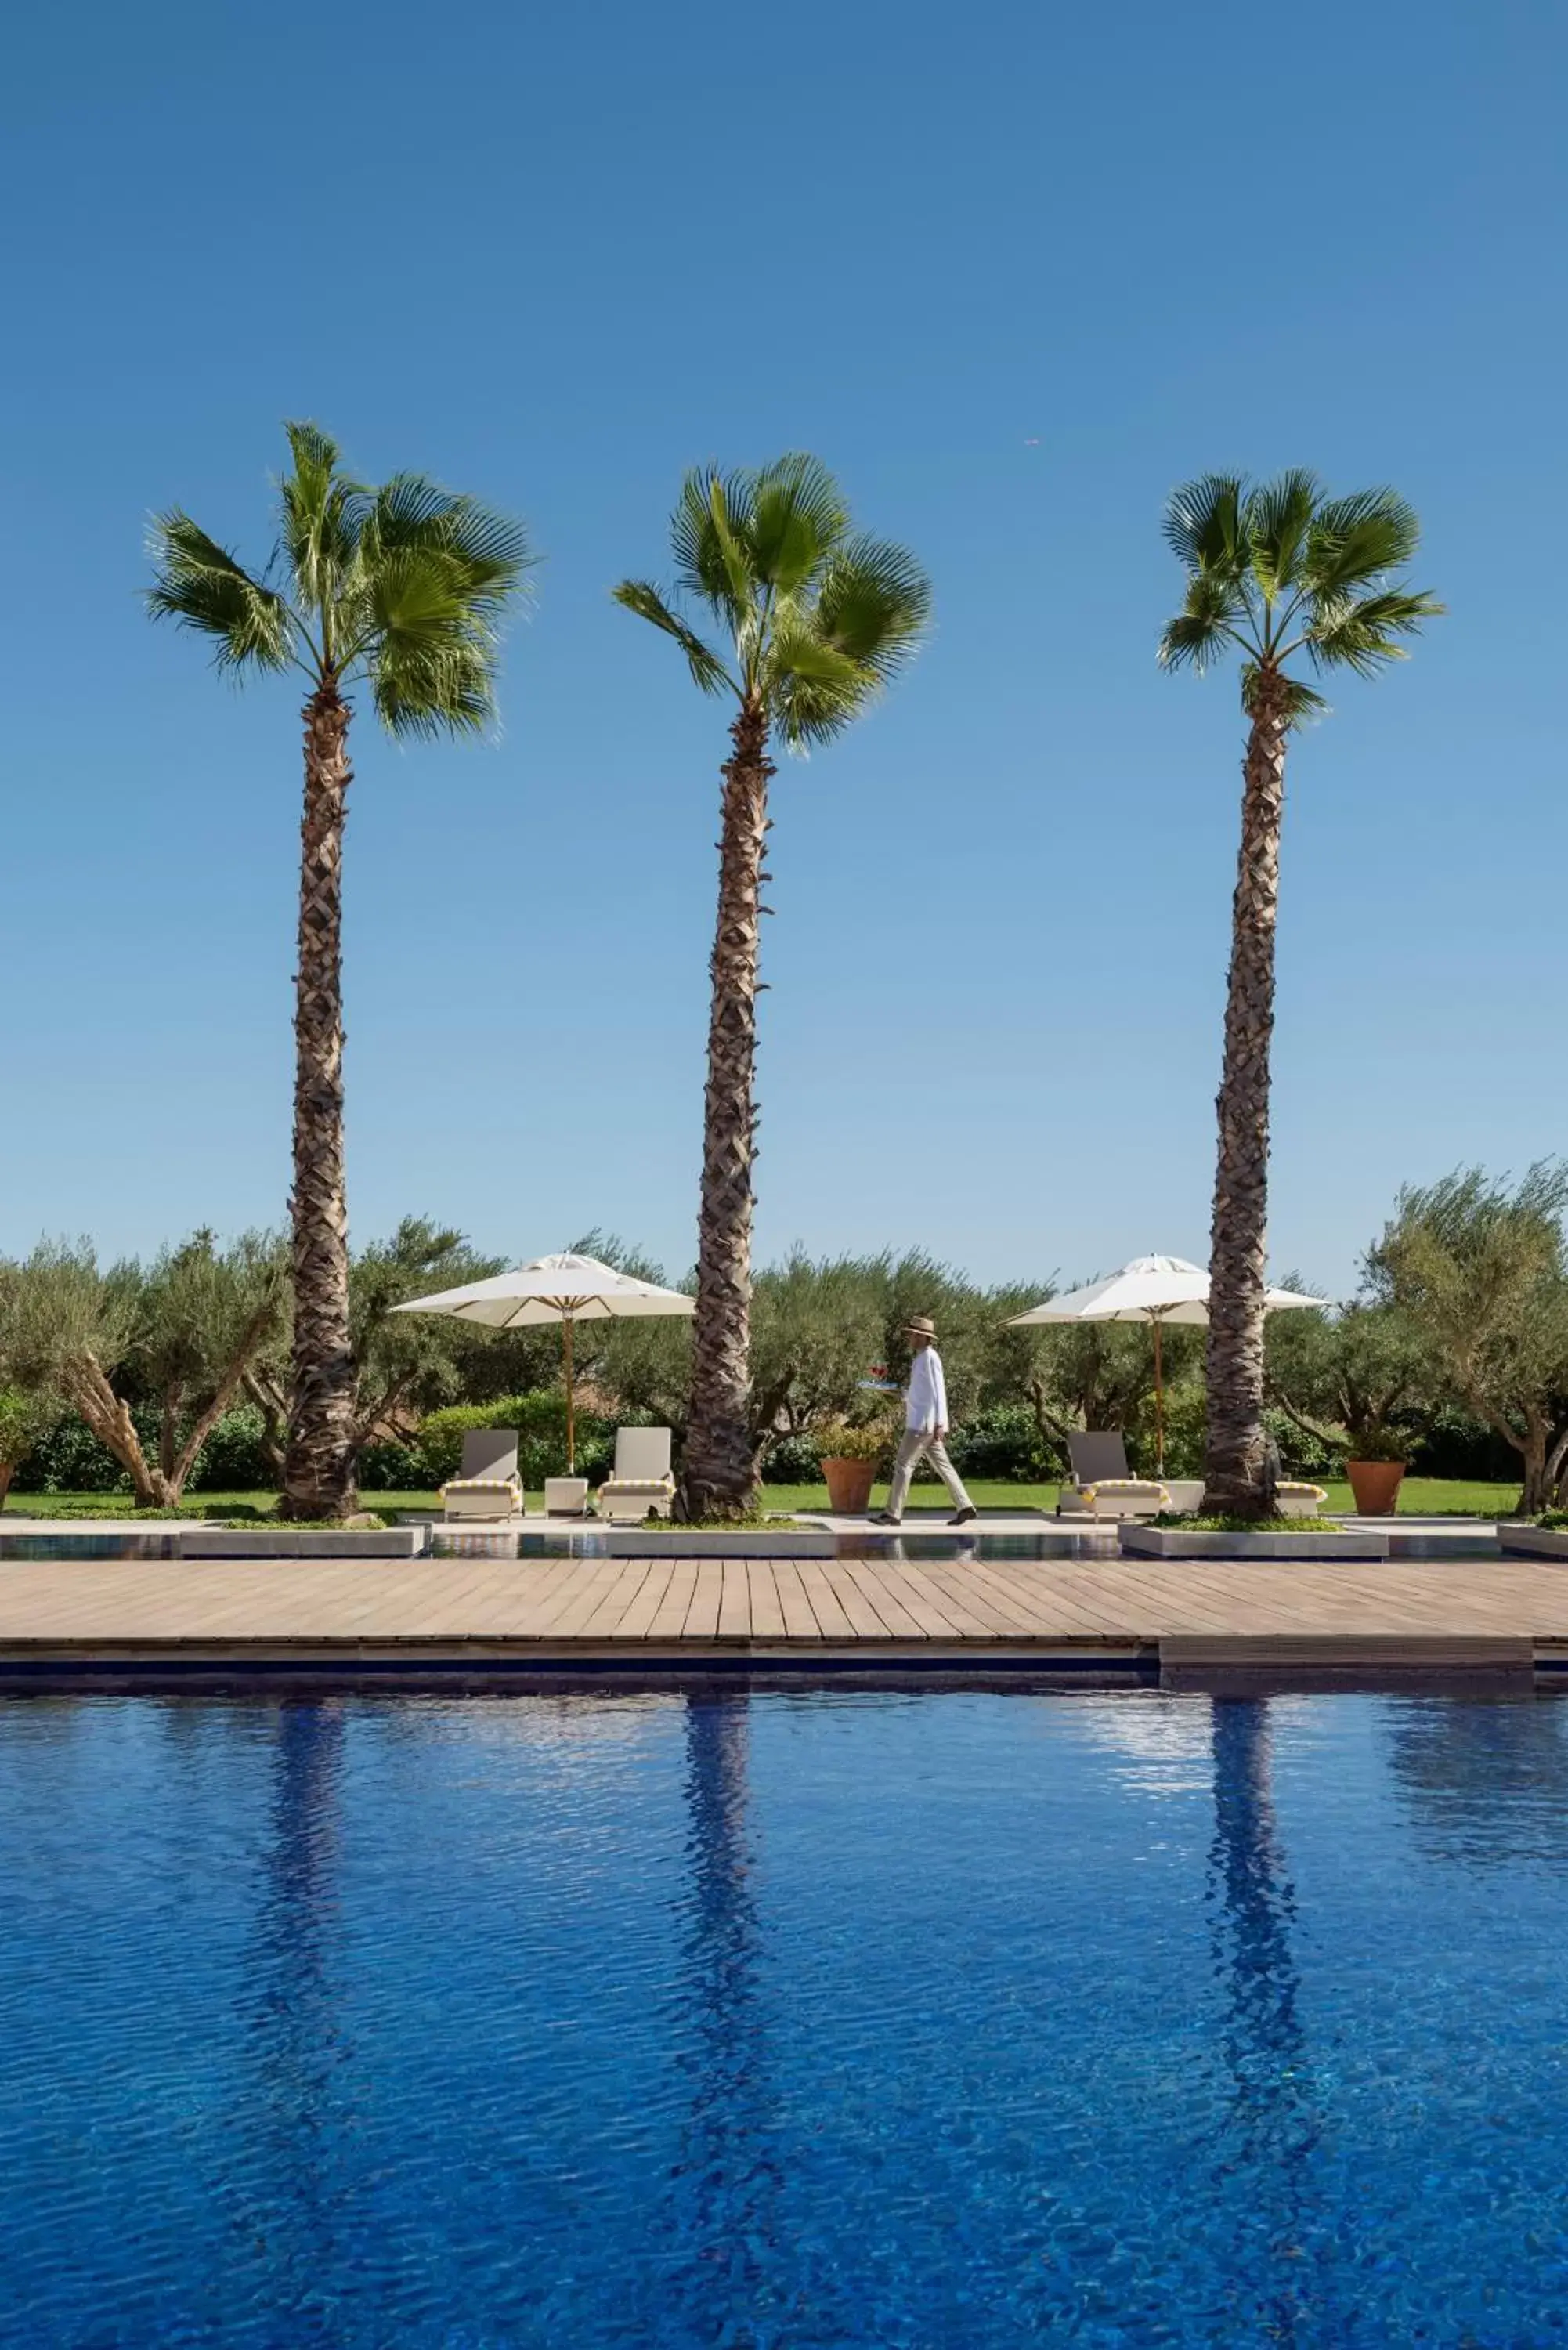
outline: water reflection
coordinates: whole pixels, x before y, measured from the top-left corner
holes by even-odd
[[[1568,1696],[1542,1695],[1510,1700],[1452,1701],[1412,1698],[1389,1707],[1388,1754],[1393,1778],[1418,1844],[1428,1855],[1478,1869],[1494,1869],[1521,1859],[1564,1862],[1563,1819],[1568,1798]]]
[[[749,1709],[745,1697],[690,1696],[686,1701],[687,1888],[684,1899],[681,1973],[688,2007],[684,2068],[691,2081],[690,2101],[674,2172],[676,2293],[694,2340],[747,2345],[767,2339],[761,2310],[774,2249],[773,2214],[783,2180],[772,2147],[773,2098],[760,1976],[763,1942],[752,1887],[754,1856],[748,1815]],[[738,2309],[753,2313],[742,2330],[735,2330]]]
[[[278,1708],[272,1758],[273,1785],[255,1945],[246,1974],[252,2084],[247,2105],[261,2143],[259,2164],[241,2166],[238,2176],[271,2182],[270,2207],[247,2208],[235,2215],[265,2261],[274,2306],[297,2321],[322,2311],[325,2283],[341,2266],[335,2212],[341,2199],[333,2162],[342,2121],[333,2096],[334,2077],[346,2057],[333,1970],[338,1933],[337,1877],[345,1723],[337,1704],[300,1701]]]
[[[1310,2054],[1300,2012],[1300,1987],[1292,1949],[1296,1903],[1273,1809],[1268,1701],[1218,1698],[1211,1708],[1215,1825],[1210,1851],[1208,1889],[1216,1970],[1223,1995],[1220,2047],[1231,2086],[1220,2137],[1216,2206],[1238,2212],[1229,2273],[1238,2324],[1260,2328],[1263,2338],[1288,2343],[1325,2339],[1312,2240],[1320,2228],[1308,2171],[1320,2133]],[[1239,2201],[1234,2186],[1239,2177],[1249,2190]]]

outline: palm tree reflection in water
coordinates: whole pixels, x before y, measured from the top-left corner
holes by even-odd
[[[770,2293],[774,2241],[773,2210],[784,2180],[770,2144],[772,2105],[760,1973],[763,1939],[751,1887],[754,1859],[747,1819],[748,1699],[693,1696],[687,1699],[685,1794],[690,1825],[682,1944],[686,2054],[681,2060],[691,2079],[691,2101],[674,2177],[676,2291],[694,2340],[747,2346],[778,2338],[763,2310]]]
[[[335,2209],[344,2199],[337,2158],[341,2117],[335,2106],[332,2084],[344,2054],[332,1970],[337,1912],[337,1856],[345,1724],[336,1705],[302,1701],[283,1704],[276,1715],[270,1833],[265,1858],[249,2022],[255,2063],[256,2159],[244,2173],[255,2181],[240,2216],[269,2273],[268,2292],[275,2314],[320,2315],[328,2302],[322,2284],[339,2272]]]
[[[1309,2169],[1321,2134],[1292,1946],[1297,1911],[1272,1807],[1268,1701],[1217,1698],[1212,1704],[1215,1825],[1210,1854],[1208,1891],[1217,1973],[1226,1992],[1220,2045],[1231,2088],[1219,2142],[1220,2177],[1214,2208],[1232,2216],[1233,2235],[1223,2260],[1237,2328],[1260,2328],[1261,2338],[1289,2343],[1328,2339],[1320,2293],[1324,2280],[1310,2240],[1318,2234]]]

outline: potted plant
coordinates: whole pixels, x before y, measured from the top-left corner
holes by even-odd
[[[1357,1513],[1362,1515],[1395,1514],[1398,1492],[1407,1464],[1407,1440],[1402,1432],[1382,1424],[1365,1427],[1353,1433],[1347,1450],[1355,1455],[1345,1462]]]
[[[868,1508],[872,1489],[888,1445],[887,1430],[875,1424],[852,1424],[840,1419],[825,1423],[817,1432],[819,1465],[828,1490],[830,1508],[837,1515],[864,1514]]]

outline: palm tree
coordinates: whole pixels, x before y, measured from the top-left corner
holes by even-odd
[[[673,599],[645,580],[623,581],[616,598],[676,640],[700,689],[735,700],[723,778],[717,927],[713,948],[691,1408],[684,1453],[682,1506],[689,1517],[742,1513],[754,1498],[756,1477],[746,1415],[756,1113],[753,1092],[763,867],[774,733],[794,751],[830,740],[853,721],[910,655],[929,615],[929,583],[906,550],[852,532],[844,496],[831,475],[811,456],[793,453],[759,471],[689,474],[670,525],[678,592]],[[702,605],[732,650],[721,655],[680,615],[680,596]]]
[[[498,621],[529,560],[521,526],[416,474],[397,475],[378,489],[359,484],[341,470],[337,446],[312,423],[287,424],[293,468],[279,484],[279,536],[266,571],[254,576],[178,508],[155,518],[149,546],[155,574],[148,608],[210,638],[220,671],[297,670],[305,677],[304,806],[295,1030],[296,1049],[292,1199],[293,1387],[282,1511],[293,1518],[337,1518],[354,1508],[354,1367],[350,1351],[342,1087],[341,872],[353,684],[366,683],[382,723],[394,736],[479,731],[493,713]]]
[[[1386,487],[1330,499],[1313,473],[1294,470],[1256,487],[1235,476],[1208,475],[1179,488],[1167,506],[1166,536],[1188,575],[1183,610],[1166,626],[1158,654],[1163,667],[1204,670],[1233,648],[1241,655],[1241,704],[1250,722],[1218,1117],[1219,1149],[1212,1221],[1207,1369],[1209,1413],[1204,1510],[1257,1517],[1274,1513],[1273,1473],[1262,1421],[1264,1289],[1271,1045],[1275,986],[1275,936],[1286,749],[1291,729],[1327,707],[1320,694],[1286,667],[1301,654],[1319,671],[1343,666],[1367,676],[1406,654],[1398,640],[1444,608],[1428,594],[1410,591],[1395,578],[1417,547],[1420,527],[1411,507]]]

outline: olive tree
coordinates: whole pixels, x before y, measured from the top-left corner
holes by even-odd
[[[1392,1218],[1366,1259],[1373,1295],[1408,1315],[1435,1349],[1462,1399],[1518,1452],[1523,1469],[1520,1512],[1537,1513],[1563,1492],[1568,1464],[1568,1258],[1563,1222],[1568,1205],[1568,1162],[1540,1161],[1514,1185],[1476,1168],[1459,1170],[1431,1185],[1402,1190]]]
[[[21,1389],[61,1397],[128,1472],[136,1507],[162,1509],[178,1504],[206,1438],[239,1393],[244,1373],[278,1315],[284,1268],[280,1244],[269,1235],[247,1234],[223,1251],[209,1230],[202,1230],[145,1267],[129,1259],[101,1270],[90,1243],[44,1242],[8,1276],[12,1377]],[[154,1408],[159,1426],[155,1451],[150,1460],[131,1409],[139,1400]]]
[[[421,1417],[469,1391],[463,1369],[475,1347],[483,1347],[500,1334],[482,1333],[442,1315],[400,1315],[392,1309],[414,1296],[491,1276],[504,1269],[502,1260],[476,1253],[461,1232],[421,1216],[408,1216],[386,1240],[372,1242],[351,1258],[348,1276],[349,1326],[353,1371],[351,1431],[355,1469],[368,1444],[406,1440]],[[280,1478],[286,1469],[291,1354],[286,1323],[246,1368],[245,1391],[262,1414],[264,1447]]]
[[[0,1261],[0,1510],[4,1507],[14,1476],[67,1410],[62,1399],[47,1384],[28,1380],[29,1365],[18,1357],[16,1316],[19,1269],[16,1264]]]
[[[1270,1403],[1326,1451],[1357,1459],[1391,1457],[1394,1448],[1406,1452],[1419,1440],[1412,1423],[1445,1385],[1443,1370],[1429,1336],[1408,1309],[1370,1296],[1354,1301],[1336,1313],[1282,1313],[1270,1317],[1265,1348],[1265,1393]],[[1298,1290],[1302,1283],[1293,1275],[1284,1285]]]

